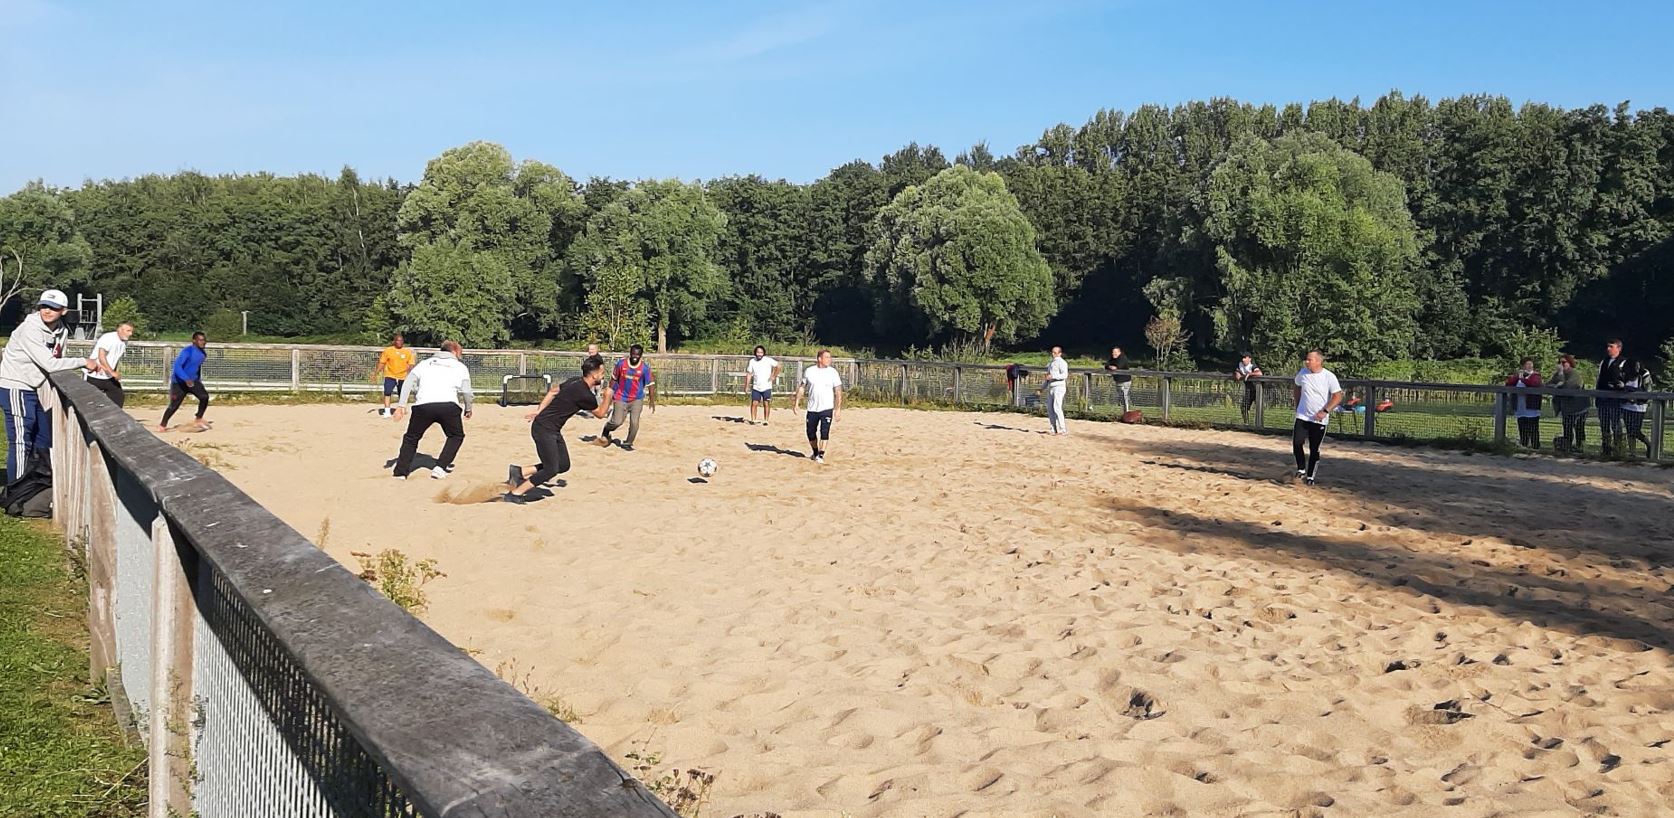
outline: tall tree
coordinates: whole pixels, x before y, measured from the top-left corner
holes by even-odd
[[[804,276],[809,263],[808,226],[810,206],[809,189],[780,180],[772,182],[753,176],[728,177],[709,183],[706,193],[727,219],[718,247],[718,259],[731,285],[727,308],[735,325],[756,338],[791,339],[813,334],[811,293]]]
[[[1318,134],[1297,134],[1270,141],[1247,135],[1233,148],[1210,176],[1204,196],[1204,234],[1214,247],[1224,295],[1212,309],[1223,346],[1246,343],[1267,359],[1294,360],[1309,346],[1320,346],[1351,367],[1404,355],[1411,340],[1415,305],[1409,272],[1417,254],[1415,233],[1399,179],[1373,169],[1368,161]]]
[[[997,173],[982,173],[961,165],[942,171],[921,185],[908,186],[880,211],[874,230],[875,240],[865,259],[867,271],[887,299],[883,306],[905,307],[916,313],[932,337],[951,332],[977,338],[985,351],[996,338],[1005,342],[1040,331],[1056,310],[1051,271],[1035,246],[1036,232]],[[893,310],[881,309],[880,322],[892,321]]]
[[[74,213],[57,195],[38,184],[34,184],[0,200],[0,308],[26,287],[63,287],[85,275],[92,255],[88,243],[78,230]]]

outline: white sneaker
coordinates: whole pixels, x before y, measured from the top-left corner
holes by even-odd
[[[449,472],[438,465],[431,470],[431,477],[434,479],[445,479],[449,476]]]
[[[407,475],[392,475],[393,479],[404,481],[407,479]]]

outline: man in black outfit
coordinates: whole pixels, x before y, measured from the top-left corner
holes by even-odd
[[[399,480],[407,479],[420,442],[432,425],[440,425],[445,435],[445,442],[431,474],[433,479],[446,479],[452,471],[454,461],[465,439],[463,420],[472,417],[473,395],[469,370],[462,360],[462,347],[456,342],[446,339],[434,356],[414,366],[405,379],[397,406],[392,411],[392,417],[398,422],[411,402],[413,412],[394,466],[393,477]]]
[[[1632,391],[1628,384],[1640,366],[1626,358],[1623,352],[1623,342],[1619,339],[1611,339],[1606,346],[1606,356],[1600,363],[1595,389],[1602,392],[1625,392]],[[1601,397],[1596,399],[1602,436],[1602,452],[1606,457],[1622,452],[1625,434],[1623,400]]]
[[[536,410],[525,417],[531,424],[531,434],[540,463],[533,466],[509,465],[507,484],[512,488],[501,497],[506,502],[519,504],[528,503],[527,492],[569,470],[571,463],[562,435],[562,428],[568,419],[585,411],[601,419],[609,414],[613,395],[608,385],[601,389],[602,402],[593,392],[602,379],[604,362],[597,354],[584,360],[581,377],[570,379],[551,388]]]
[[[1130,397],[1132,376],[1125,373],[1130,367],[1129,361],[1120,346],[1111,348],[1110,357],[1104,366],[1106,370],[1112,373],[1112,380],[1121,397],[1124,413],[1132,410]]]

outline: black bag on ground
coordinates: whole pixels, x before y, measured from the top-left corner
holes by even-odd
[[[8,515],[16,517],[47,518],[52,517],[52,474],[50,456],[44,453],[31,455],[21,476],[0,491],[0,506]]]

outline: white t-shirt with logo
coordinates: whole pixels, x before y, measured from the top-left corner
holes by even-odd
[[[774,371],[779,365],[777,361],[770,356],[764,356],[759,359],[752,359],[747,365],[747,371],[751,379],[751,388],[755,391],[770,391],[774,385]]]
[[[821,367],[813,364],[804,370],[802,380],[807,392],[807,412],[818,412],[835,409],[836,392],[842,385],[840,375],[835,367]]]
[[[1319,423],[1314,416],[1325,408],[1333,394],[1341,392],[1342,388],[1336,376],[1329,369],[1323,369],[1316,373],[1303,368],[1295,377],[1295,385],[1300,387],[1300,398],[1297,405],[1296,418],[1314,423]]]
[[[106,352],[105,360],[112,369],[117,369],[121,358],[125,354],[126,344],[116,332],[109,332],[100,336],[90,357],[97,359],[100,351]],[[110,376],[102,372],[89,372],[87,377],[93,379],[109,379]]]

